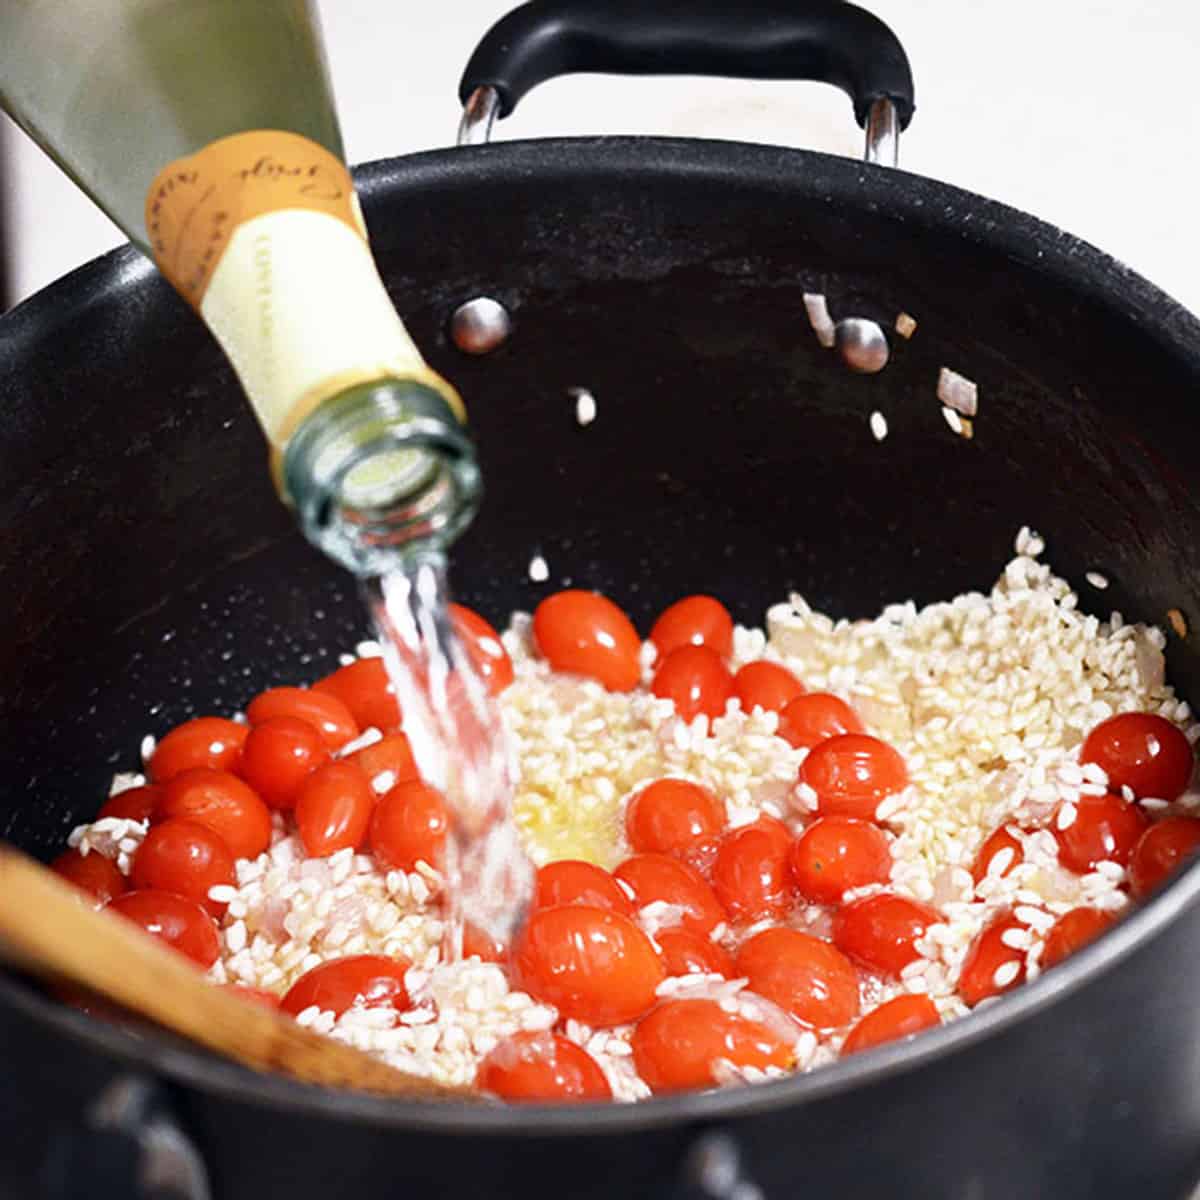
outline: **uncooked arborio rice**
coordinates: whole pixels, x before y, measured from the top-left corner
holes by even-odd
[[[989,593],[968,593],[919,610],[911,603],[892,604],[873,620],[836,620],[813,611],[798,594],[768,610],[764,630],[736,630],[733,666],[761,657],[789,666],[811,690],[831,690],[854,706],[869,730],[891,742],[907,760],[911,785],[876,814],[894,834],[892,890],[937,905],[945,917],[916,942],[920,956],[896,980],[864,979],[863,1010],[904,992],[927,993],[945,1019],[968,1011],[955,990],[966,950],[977,933],[998,913],[1010,910],[1020,925],[1004,943],[1023,954],[1027,977],[1037,977],[1046,933],[1057,915],[1083,903],[1117,912],[1126,904],[1121,866],[1106,862],[1080,877],[1059,866],[1056,839],[1047,827],[1028,832],[1018,826],[1068,822],[1078,797],[1105,793],[1104,771],[1078,762],[1079,743],[1094,724],[1125,709],[1155,712],[1182,726],[1194,743],[1200,731],[1164,679],[1161,631],[1081,613],[1071,588],[1042,562],[1043,539],[1023,528],[1015,555]],[[501,968],[475,960],[449,965],[440,961],[439,875],[432,869],[384,872],[368,856],[346,850],[322,860],[306,860],[295,834],[277,817],[273,846],[258,859],[237,863],[237,888],[223,890],[222,954],[210,976],[282,992],[302,973],[333,956],[370,952],[406,958],[413,1010],[353,1009],[339,1017],[310,1009],[300,1021],[403,1067],[452,1083],[472,1081],[478,1061],[501,1039],[519,1030],[547,1030],[558,1023],[557,1011],[510,987]],[[695,780],[725,799],[731,825],[745,824],[766,810],[798,824],[811,817],[816,797],[795,783],[805,753],[777,736],[777,715],[730,704],[724,717],[684,722],[649,692],[611,693],[592,681],[554,674],[532,649],[529,618],[518,613],[503,636],[517,676],[502,697],[502,713],[516,761],[515,820],[535,862],[574,856],[612,867],[628,852],[623,833],[623,809],[640,786],[665,774]],[[561,1028],[599,1061],[618,1099],[636,1100],[649,1094],[630,1059],[630,1026],[596,1031],[570,1019]],[[75,830],[70,845],[114,858],[126,873],[146,826],[108,818]],[[667,979],[660,995],[708,995],[739,1012],[746,1004],[762,1020],[766,1002],[746,992],[745,981],[697,976]],[[977,887],[968,868],[984,837],[1009,818],[1024,859],[997,858]],[[834,1059],[847,1030],[820,1038],[789,1025],[800,1070]],[[793,923],[816,934],[827,933],[828,909],[800,905]],[[639,916],[651,937],[677,916],[667,905],[648,905]],[[729,1068],[720,1078],[732,1084],[765,1075]],[[645,680],[653,673],[654,649],[648,642],[641,656]],[[1020,968],[1001,966],[994,983],[1005,987]],[[141,782],[140,776],[117,776],[114,790]],[[1179,805],[1195,808],[1198,796],[1188,792]]]

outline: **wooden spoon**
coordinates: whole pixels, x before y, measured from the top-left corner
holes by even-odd
[[[14,964],[37,975],[78,984],[254,1070],[282,1072],[304,1082],[427,1100],[479,1101],[483,1098],[471,1089],[447,1085],[396,1069],[366,1054],[297,1024],[292,1018],[207,981],[195,964],[117,915],[95,910],[82,903],[77,889],[13,847],[0,842],[0,949]]]

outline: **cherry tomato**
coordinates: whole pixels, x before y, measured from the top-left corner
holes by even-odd
[[[578,904],[608,909],[632,918],[635,913],[634,905],[610,872],[591,863],[578,860],[560,860],[546,865],[537,870],[532,907],[547,908],[568,904]]]
[[[705,645],[725,659],[732,653],[733,639],[733,620],[725,606],[710,596],[698,594],[681,599],[663,611],[652,627],[649,640],[655,644],[660,660],[679,647],[686,645]]]
[[[483,679],[492,695],[497,695],[512,683],[514,676],[513,665],[498,633],[486,620],[472,609],[453,602],[448,607],[454,629],[478,675]]]
[[[177,726],[159,741],[147,765],[147,773],[152,781],[160,783],[185,770],[201,766],[225,770],[234,770],[249,732],[248,726],[227,719],[214,717],[199,717]]]
[[[1129,873],[1132,894],[1140,899],[1154,890],[1181,865],[1195,853],[1200,844],[1200,819],[1192,817],[1174,816],[1155,823],[1142,834],[1135,847],[1129,863]]]
[[[928,926],[942,921],[940,914],[930,906],[890,893],[882,893],[857,900],[835,912],[833,918],[833,939],[836,946],[856,961],[868,967],[889,975],[898,975],[903,968],[918,957],[914,942],[923,935]]]
[[[465,921],[463,927],[462,952],[463,958],[478,957],[484,962],[503,964],[507,962],[508,956],[507,948],[499,941],[473,922]]]
[[[252,727],[276,717],[292,717],[306,721],[319,732],[326,747],[331,750],[336,750],[359,735],[360,729],[348,706],[334,694],[297,687],[276,687],[260,693],[249,705],[246,714]]]
[[[449,821],[445,800],[441,793],[418,780],[410,780],[394,787],[377,801],[369,826],[369,845],[374,856],[384,867],[412,872],[420,860],[435,869],[441,869]]]
[[[110,859],[93,850],[83,856],[78,850],[70,849],[59,855],[50,865],[50,869],[92,898],[92,907],[98,909],[126,892],[128,887],[125,877]]]
[[[966,1004],[973,1007],[984,999],[1010,990],[1024,981],[1026,973],[1025,950],[1011,947],[1003,939],[1005,934],[1014,930],[1025,932],[1025,927],[1010,914],[1004,913],[995,918],[977,934],[968,949],[963,963],[958,990]]]
[[[401,712],[382,658],[360,658],[312,684],[312,691],[335,696],[342,701],[361,729],[375,727],[386,733],[397,729],[401,723]]]
[[[815,903],[839,904],[845,890],[875,883],[886,883],[890,877],[892,858],[887,838],[879,828],[865,821],[849,817],[827,816],[814,821],[791,846],[788,859],[792,877],[802,896]]]
[[[689,865],[707,879],[711,877],[711,872],[714,865],[720,844],[720,837],[704,837],[696,840],[680,851],[675,852],[675,856]]]
[[[134,856],[131,869],[131,881],[134,889],[170,892],[195,901],[216,917],[224,913],[226,904],[209,899],[208,890],[217,885],[236,886],[234,858],[224,840],[205,825],[183,818],[171,818],[151,828]]]
[[[210,967],[219,955],[219,943],[216,925],[206,909],[195,901],[170,892],[153,889],[129,891],[110,902],[109,908],[205,968]]]
[[[737,1013],[725,1012],[716,1001],[709,999],[668,1000],[641,1020],[631,1038],[634,1062],[639,1075],[655,1093],[712,1087],[717,1084],[716,1065],[719,1059],[742,1068],[790,1068],[796,1059],[793,1044],[765,1024]]]
[[[237,984],[225,984],[224,988],[245,1000],[272,1009],[279,1009],[281,997],[265,989]]]
[[[749,714],[756,707],[779,713],[794,699],[803,694],[805,690],[802,684],[791,671],[781,665],[765,660],[760,660],[744,664],[733,677],[733,694],[740,700],[742,710]]]
[[[1069,911],[1058,918],[1047,934],[1040,962],[1043,969],[1056,965],[1096,938],[1116,922],[1116,915],[1088,906],[1080,906]]]
[[[326,857],[346,848],[357,849],[365,840],[375,806],[375,795],[369,783],[356,764],[345,762],[332,762],[319,767],[305,778],[296,794],[294,813],[300,837],[308,857]]]
[[[337,958],[318,965],[299,977],[283,997],[280,1004],[281,1010],[295,1016],[311,1006],[340,1015],[355,1005],[368,1008],[390,1007],[402,1012],[411,1006],[404,980],[410,964],[403,959],[367,954]]]
[[[729,831],[721,840],[712,871],[712,886],[717,898],[730,917],[737,921],[750,921],[782,914],[788,907],[791,897],[791,880],[788,869],[788,857],[791,839],[785,833],[782,838],[771,825],[756,823]]]
[[[164,788],[158,816],[165,818],[187,818],[207,827],[224,840],[234,858],[254,858],[269,849],[272,833],[270,810],[248,784],[230,772],[201,767],[182,772],[168,781]]]
[[[988,868],[992,860],[1005,849],[1012,851],[1007,864],[998,874],[999,878],[1005,876],[1024,860],[1023,845],[1006,826],[1000,826],[990,834],[978,851],[972,866],[972,879],[977,886],[988,874]]]
[[[160,785],[149,784],[128,789],[108,798],[99,811],[96,819],[115,818],[143,821],[153,820],[163,795],[163,789]]]
[[[941,1023],[938,1011],[927,995],[912,994],[898,996],[884,1003],[861,1018],[844,1041],[841,1050],[842,1056],[863,1051],[888,1042],[901,1040]]]
[[[780,714],[778,733],[794,747],[809,749],[828,739],[845,734],[861,734],[865,732],[861,722],[850,706],[831,693],[803,693],[789,701]]]
[[[273,808],[286,810],[294,806],[296,794],[304,780],[313,770],[329,761],[330,756],[321,736],[309,722],[293,717],[275,717],[255,726],[246,740],[238,772],[263,801]]]
[[[679,717],[688,722],[701,712],[712,719],[725,713],[726,702],[732,693],[732,677],[720,657],[706,646],[683,646],[669,653],[657,667],[651,683],[651,691],[657,697],[671,700]]]
[[[708,935],[726,916],[712,888],[697,871],[680,860],[662,854],[638,854],[629,858],[615,869],[614,875],[634,891],[634,902],[638,909],[658,901],[683,909],[679,924],[701,935]]]
[[[734,976],[734,960],[728,952],[709,938],[700,935],[691,930],[676,927],[662,930],[655,935],[661,954],[661,958],[668,976],[694,974],[714,974],[729,978]]]
[[[419,774],[408,739],[403,733],[393,733],[385,736],[379,741],[365,747],[347,756],[344,761],[356,763],[372,785],[381,774],[390,773],[392,777],[391,786],[419,778]]]
[[[533,911],[513,944],[512,970],[520,986],[536,998],[557,1007],[561,1015],[595,1026],[612,1026],[637,1019],[655,1003],[657,986],[665,977],[665,970],[649,938],[632,920],[610,910],[578,904]]]
[[[1113,861],[1126,866],[1138,841],[1149,824],[1148,818],[1137,805],[1113,794],[1100,796],[1081,795],[1075,803],[1076,817],[1066,829],[1058,828],[1058,809],[1051,827],[1059,846],[1058,859],[1067,868],[1081,874],[1091,870],[1098,861]]]
[[[602,1069],[588,1052],[566,1037],[551,1032],[526,1032],[510,1035],[490,1051],[479,1065],[475,1085],[481,1090],[511,1101],[599,1101],[612,1099],[611,1089]]]
[[[739,976],[748,977],[750,989],[781,1007],[806,1026],[819,1030],[838,1028],[854,1019],[860,1008],[859,976],[855,967],[845,955],[832,944],[793,929],[776,927],[764,930],[743,943],[736,956],[735,968]]]
[[[1115,716],[1098,724],[1084,740],[1080,761],[1096,763],[1107,772],[1109,785],[1115,792],[1128,785],[1137,798],[1152,797],[1174,802],[1186,789],[1192,777],[1194,761],[1192,748],[1184,734],[1166,719],[1152,714],[1131,712]]]
[[[885,742],[866,734],[845,734],[825,740],[812,749],[799,769],[799,781],[816,791],[819,812],[823,815],[839,815],[874,821],[877,806],[883,799],[904,789],[908,783],[908,773],[903,759],[897,751]]]
[[[533,620],[534,640],[540,653],[555,670],[592,677],[612,691],[630,691],[640,680],[640,642],[636,630],[623,611],[609,599],[597,593],[580,590],[565,590],[547,597],[536,608]]]
[[[626,809],[625,826],[631,846],[638,852],[681,853],[699,838],[717,836],[724,830],[727,820],[725,806],[711,791],[699,785],[682,779],[664,778],[650,784],[635,795]]]

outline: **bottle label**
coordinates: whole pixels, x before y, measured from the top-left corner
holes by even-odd
[[[166,167],[150,186],[146,203],[146,224],[155,261],[168,280],[196,308],[226,352],[270,441],[279,448],[320,402],[347,387],[386,377],[415,378],[441,392],[461,419],[463,406],[455,391],[424,363],[388,296],[373,259],[351,177],[340,159],[313,141],[291,132],[262,130],[232,135]]]

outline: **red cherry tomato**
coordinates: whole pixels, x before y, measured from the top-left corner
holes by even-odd
[[[1024,981],[1026,973],[1025,950],[1011,947],[1002,939],[1010,931],[1025,931],[1025,927],[1008,913],[995,918],[977,934],[969,947],[963,963],[958,990],[966,1004],[973,1007],[984,999],[1010,990]]]
[[[1043,969],[1056,965],[1096,938],[1116,922],[1116,915],[1088,906],[1080,906],[1067,912],[1058,918],[1047,934],[1040,962]]]
[[[356,1004],[368,1008],[390,1007],[402,1012],[411,1006],[404,979],[410,964],[402,959],[369,954],[342,957],[320,964],[299,977],[283,997],[280,1004],[281,1010],[295,1016],[312,1006],[339,1016]]]
[[[108,907],[203,967],[208,969],[219,956],[219,942],[215,923],[205,908],[195,901],[171,892],[149,889],[131,891],[115,898]]]
[[[255,858],[269,848],[272,834],[272,823],[269,809],[248,784],[230,772],[201,767],[182,772],[174,777],[165,785],[158,815],[163,818],[186,818],[205,826],[222,838],[235,858]]]
[[[1058,827],[1060,807],[1051,826],[1059,846],[1058,860],[1067,868],[1081,874],[1090,870],[1100,861],[1113,861],[1126,866],[1138,841],[1149,824],[1148,818],[1137,805],[1111,793],[1101,796],[1081,796],[1074,802],[1076,817],[1065,830]]]
[[[773,825],[758,822],[729,831],[721,840],[712,870],[712,886],[717,898],[734,921],[751,921],[783,914],[790,904],[792,883],[788,868],[788,857],[791,839],[785,834],[781,837]]]
[[[631,1038],[635,1066],[642,1079],[657,1093],[713,1087],[717,1083],[716,1066],[719,1059],[741,1068],[791,1068],[795,1060],[793,1044],[767,1025],[737,1013],[725,1012],[714,999],[669,1000],[640,1021]]]
[[[612,1099],[611,1089],[601,1068],[588,1052],[566,1037],[548,1032],[520,1032],[506,1038],[490,1051],[479,1065],[475,1085],[481,1090],[511,1101],[602,1101]]]
[[[131,869],[131,881],[134,889],[170,892],[195,901],[216,917],[224,913],[226,904],[209,899],[209,889],[218,885],[235,886],[234,858],[223,839],[206,826],[184,818],[172,818],[152,827],[134,856]]]
[[[1185,791],[1192,777],[1194,758],[1192,748],[1184,734],[1166,719],[1152,714],[1131,712],[1114,716],[1096,726],[1086,738],[1081,753],[1081,761],[1096,763],[1106,771],[1110,787],[1116,792],[1127,785],[1137,798],[1150,797],[1173,801]]]
[[[160,783],[185,770],[201,766],[224,770],[234,770],[249,732],[248,726],[227,719],[214,717],[199,717],[179,725],[159,741],[147,765],[147,771],[152,781]]]
[[[740,700],[742,710],[748,714],[756,707],[779,713],[793,700],[804,693],[805,689],[793,673],[781,665],[765,660],[760,660],[744,664],[733,677],[733,694]]]
[[[734,974],[734,960],[728,952],[709,938],[700,935],[690,930],[676,927],[659,931],[655,936],[667,975],[672,976],[692,974],[715,974],[731,979]]]
[[[930,906],[890,893],[881,893],[857,900],[835,912],[833,919],[833,938],[835,945],[854,960],[874,970],[895,976],[907,965],[919,956],[913,943],[923,935],[928,926],[942,921],[940,914]]]
[[[148,821],[154,818],[163,794],[163,789],[160,785],[150,784],[127,789],[111,797],[101,806],[96,819],[115,818],[139,821]]]
[[[635,795],[626,809],[625,826],[631,846],[638,852],[682,853],[698,839],[718,835],[724,830],[727,820],[725,805],[705,787],[682,779],[664,778],[650,784]]]
[[[342,701],[361,729],[376,727],[385,733],[397,729],[401,723],[401,712],[382,657],[358,659],[314,683],[311,691],[331,695]]]
[[[309,722],[293,717],[275,717],[254,727],[245,743],[238,772],[266,804],[275,809],[289,809],[294,806],[296,794],[304,780],[313,770],[329,761],[330,755],[320,734]]]
[[[861,722],[851,707],[839,698],[829,693],[804,693],[789,701],[780,714],[778,734],[796,748],[811,748],[828,739],[845,734],[861,734],[865,732]]]
[[[245,1000],[272,1009],[279,1009],[281,997],[265,989],[236,984],[225,984],[224,988]]]
[[[649,938],[632,920],[610,910],[581,905],[569,905],[533,911],[513,946],[512,968],[519,985],[535,997],[557,1007],[563,1018],[573,1018],[593,1026],[612,1026],[637,1019],[655,1003],[657,986],[665,977],[665,970]]]
[[[683,646],[669,653],[657,667],[651,683],[651,691],[657,697],[671,700],[679,717],[688,722],[701,712],[711,719],[722,715],[732,691],[732,677],[720,657],[706,646]]]
[[[879,801],[902,790],[908,783],[907,769],[900,754],[887,743],[865,734],[845,734],[825,740],[812,749],[799,770],[799,781],[811,787],[817,795],[818,811],[823,815],[839,815],[873,821]]]
[[[110,859],[93,850],[83,856],[78,850],[72,849],[59,855],[50,865],[50,869],[58,874],[92,899],[91,907],[99,909],[126,892],[128,887],[125,877]]]
[[[514,674],[512,662],[496,630],[481,616],[473,610],[457,603],[453,603],[448,606],[454,629],[477,673],[485,682],[492,695],[497,695],[512,683]]]
[[[839,904],[845,890],[875,883],[886,883],[890,877],[892,858],[887,838],[879,828],[865,821],[846,817],[829,816],[820,818],[811,824],[790,848],[789,861],[792,877],[802,896],[815,903]]]
[[[311,857],[326,857],[346,848],[357,849],[365,840],[375,806],[375,796],[368,781],[356,764],[346,762],[331,762],[315,770],[304,779],[296,795],[294,812],[299,834],[307,855]]]
[[[654,643],[660,660],[679,647],[686,645],[705,645],[725,659],[732,653],[733,637],[733,620],[725,606],[710,596],[697,594],[685,598],[669,606],[657,619],[651,631],[649,640]]]
[[[371,783],[382,774],[388,772],[393,776],[392,786],[420,777],[408,739],[403,733],[393,733],[385,736],[379,741],[365,747],[347,756],[344,761],[356,763]]]
[[[573,904],[608,909],[629,917],[635,916],[635,907],[611,873],[591,863],[578,860],[560,860],[546,865],[537,870],[532,908],[549,908],[567,904]]]
[[[462,954],[463,958],[478,957],[484,962],[506,964],[508,957],[507,947],[473,922],[465,921],[463,927]]]
[[[747,977],[752,991],[774,1002],[806,1026],[820,1030],[839,1028],[854,1019],[860,1008],[859,976],[855,967],[845,955],[830,943],[790,928],[771,928],[758,933],[743,944],[736,957],[735,968],[739,976]]]
[[[420,860],[439,871],[442,866],[449,819],[445,801],[441,793],[418,780],[410,780],[394,787],[377,801],[369,826],[369,845],[374,857],[386,868],[413,872]]]
[[[341,699],[331,693],[296,687],[276,687],[260,693],[249,705],[246,715],[252,727],[276,717],[293,717],[308,722],[319,732],[326,747],[331,750],[336,750],[359,735],[360,729],[349,708]]]
[[[628,859],[615,869],[614,876],[632,889],[638,909],[658,901],[683,909],[679,924],[706,937],[726,916],[711,887],[695,869],[675,858],[659,854],[638,854]]]
[[[1174,816],[1155,823],[1142,834],[1135,847],[1129,863],[1129,873],[1132,894],[1140,899],[1154,890],[1183,863],[1195,854],[1200,844],[1200,819],[1192,817]]]
[[[1000,826],[990,834],[978,851],[972,866],[972,879],[977,886],[987,876],[989,866],[993,859],[1005,849],[1011,850],[1007,865],[998,872],[999,878],[1007,875],[1024,860],[1024,853],[1022,844],[1007,826]]]
[[[900,1040],[940,1024],[940,1017],[935,1006],[927,995],[900,995],[878,1007],[861,1018],[844,1041],[841,1050],[843,1056],[863,1051],[888,1042]]]
[[[536,608],[533,620],[534,640],[540,653],[556,671],[569,672],[594,678],[611,691],[630,691],[640,681],[640,642],[636,630],[623,611],[609,599],[597,593],[580,590],[565,590],[547,597]]]

